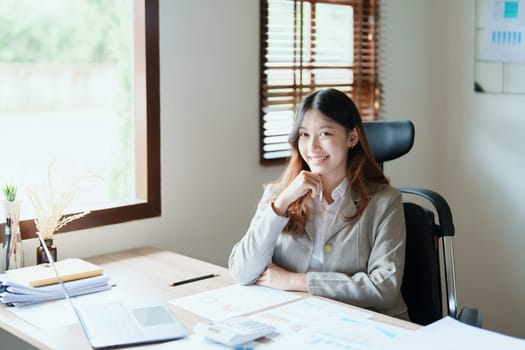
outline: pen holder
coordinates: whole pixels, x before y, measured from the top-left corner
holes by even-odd
[[[36,258],[37,264],[49,263],[46,253],[44,249],[41,244],[37,247],[36,252]],[[55,262],[57,261],[57,249],[55,245],[53,243],[53,239],[44,239],[44,241],[52,257]]]

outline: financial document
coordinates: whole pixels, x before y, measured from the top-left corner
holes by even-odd
[[[372,314],[361,311],[327,301],[314,298],[306,298],[252,316],[253,318],[275,326],[277,331],[272,337],[272,341],[256,347],[270,350],[277,349],[285,349],[364,350],[371,349],[378,345],[385,344],[400,336],[408,334],[413,331],[404,328],[393,326],[380,322],[371,319]]]
[[[449,350],[463,350],[467,349],[486,350],[504,349],[521,350],[525,350],[525,340],[516,338],[465,324],[451,317],[446,317],[414,332],[410,335],[395,340],[388,344],[388,350],[440,350],[444,349]]]
[[[278,290],[266,287],[253,285],[249,286],[233,285],[227,287],[221,288],[171,300],[169,302],[177,306],[214,321],[237,316],[285,303],[301,297],[293,293]]]
[[[27,322],[40,329],[46,330],[70,325],[78,322],[73,310],[66,299],[62,299],[20,307],[10,307],[6,309]],[[73,298],[74,305],[80,305],[84,303],[99,303],[117,301],[128,300],[132,298],[126,293],[114,289],[97,293],[84,295]]]
[[[373,314],[328,301],[310,297],[298,300],[247,316],[250,318],[270,324],[276,328],[276,332],[264,338],[243,345],[241,349],[266,350],[298,349],[305,350],[366,350],[375,349],[375,346],[384,345],[398,337],[407,335],[414,331],[380,322],[370,319]],[[210,341],[197,334],[194,334],[182,341],[160,345],[159,349],[165,348],[215,350],[231,348]]]

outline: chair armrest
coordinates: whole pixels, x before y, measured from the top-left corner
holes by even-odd
[[[467,307],[463,307],[458,316],[458,320],[464,323],[481,328],[482,324],[481,315],[478,309]]]
[[[452,214],[449,206],[446,200],[438,193],[434,191],[428,189],[422,188],[403,187],[399,188],[402,193],[411,194],[425,199],[430,202],[437,212],[440,229],[437,233],[440,237],[449,236],[454,236],[455,230],[453,223]]]

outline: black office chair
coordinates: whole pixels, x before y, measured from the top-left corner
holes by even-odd
[[[481,318],[478,309],[464,307],[458,315],[457,306],[454,263],[452,239],[455,233],[450,209],[445,199],[439,194],[431,190],[418,188],[399,188],[403,195],[407,237],[406,244],[405,270],[401,290],[406,303],[411,321],[422,325],[426,325],[440,319],[446,315],[453,317],[471,325],[481,327]],[[364,121],[367,138],[377,162],[383,169],[383,162],[392,160],[400,157],[407,153],[413,147],[415,131],[413,122],[404,120],[386,121]],[[443,309],[443,294],[445,294],[447,302],[445,313]],[[419,204],[422,197],[429,207]],[[412,201],[415,197],[419,197],[418,204]],[[438,223],[435,222],[435,213],[437,213]],[[440,265],[440,254],[443,259]],[[443,274],[439,266],[443,266]]]

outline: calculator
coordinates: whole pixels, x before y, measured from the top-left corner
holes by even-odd
[[[203,336],[208,339],[221,343],[228,346],[234,347],[268,335],[275,332],[275,327],[262,322],[251,319],[247,317],[241,316],[220,321],[216,321],[208,323],[199,322],[194,328],[194,332]]]

